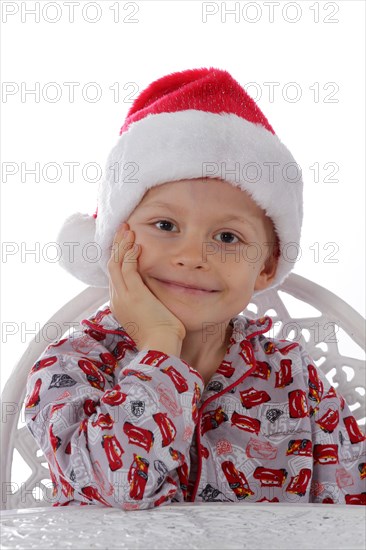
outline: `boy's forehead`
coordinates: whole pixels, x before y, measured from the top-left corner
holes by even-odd
[[[247,192],[223,180],[208,178],[195,178],[197,179],[181,180],[163,183],[148,190],[144,195],[140,202],[141,206],[160,201],[171,205],[188,203],[198,201],[205,201],[206,204],[210,202],[215,204],[219,201],[221,210],[225,210],[228,214],[233,208],[236,212],[245,206],[254,210],[262,210],[254,201]]]

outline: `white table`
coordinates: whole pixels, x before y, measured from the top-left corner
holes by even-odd
[[[201,549],[216,550],[233,549],[279,549],[344,550],[365,549],[365,533],[366,508],[362,506],[314,504],[293,505],[277,503],[244,504],[238,503],[185,503],[168,505],[151,510],[139,511],[125,511],[101,506],[63,507],[44,507],[2,511],[2,549],[106,549],[176,550]]]

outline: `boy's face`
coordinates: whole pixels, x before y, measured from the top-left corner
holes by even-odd
[[[141,277],[150,290],[185,326],[187,330],[202,330],[203,323],[221,323],[229,320],[247,307],[254,290],[266,289],[275,275],[276,262],[266,262],[274,237],[272,222],[248,194],[224,181],[199,179],[169,182],[150,189],[126,221],[135,233],[135,242],[142,246],[137,268]],[[217,292],[189,293],[163,283],[159,280],[190,284]],[[243,220],[232,220],[237,215]],[[156,202],[164,202],[157,206]]]

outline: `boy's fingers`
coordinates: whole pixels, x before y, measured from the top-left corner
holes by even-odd
[[[138,258],[141,248],[137,243],[133,243],[132,248],[126,252],[124,258],[121,269],[124,281],[130,291],[138,292],[142,289],[143,284],[137,269]]]
[[[123,262],[124,255],[127,250],[131,245],[128,241],[128,236],[127,238],[123,236],[127,228],[127,224],[123,224],[115,233],[111,251],[111,255],[108,261],[107,266],[110,277],[110,280],[118,294],[126,291],[126,286],[122,276],[121,275],[121,265]]]
[[[126,224],[122,224],[122,225],[117,231],[114,236],[113,243],[111,249],[111,255],[108,263],[114,264],[119,266],[122,262],[125,253],[130,247],[129,243],[131,235],[130,231],[128,237],[124,236],[126,232]]]
[[[139,247],[134,241],[135,237],[133,231],[126,231],[127,227],[121,227],[115,235],[111,256],[108,262],[108,268],[111,280],[118,293],[123,293],[129,290],[138,290],[141,286],[139,283],[139,278],[136,278],[136,266],[134,269],[132,264],[137,264],[137,259]],[[131,271],[131,263],[133,271]]]

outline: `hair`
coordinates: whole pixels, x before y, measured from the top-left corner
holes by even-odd
[[[266,216],[266,220],[268,220],[267,225],[269,228],[268,235],[269,233],[268,248],[268,252],[267,257],[265,263],[265,267],[270,271],[274,265],[277,270],[278,260],[281,254],[280,247],[280,241],[274,225],[272,219]]]

